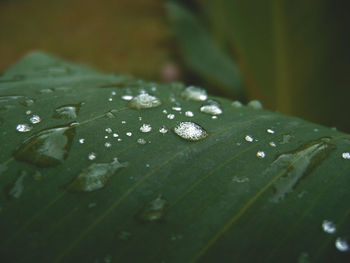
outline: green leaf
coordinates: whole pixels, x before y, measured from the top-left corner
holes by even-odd
[[[342,252],[334,246],[337,239],[349,237],[350,161],[346,153],[350,152],[350,136],[332,129],[251,106],[237,107],[224,98],[208,96],[217,102],[205,100],[205,93],[191,97],[201,101],[189,100],[182,84],[159,85],[125,76],[98,73],[92,70],[69,64],[42,53],[35,53],[20,61],[0,78],[1,127],[0,179],[2,190],[0,202],[0,250],[1,262],[347,262],[349,251]],[[208,114],[200,111],[200,107],[209,103],[217,115],[222,110],[215,120]],[[324,219],[336,224],[336,232],[332,234],[323,230]],[[16,131],[17,124],[28,124],[33,128],[27,132]],[[121,99],[126,94],[134,96],[142,94],[131,102]],[[38,115],[42,122],[30,123],[31,115]],[[185,111],[192,111],[194,117],[185,116]],[[190,140],[182,139],[188,135]]]
[[[243,90],[240,73],[238,68],[234,61],[229,58],[216,44],[202,25],[197,17],[184,7],[174,1],[169,1],[167,4],[167,12],[171,22],[172,27],[181,50],[182,57],[189,68],[200,75],[205,80],[213,85],[224,94],[229,95],[242,95]]]

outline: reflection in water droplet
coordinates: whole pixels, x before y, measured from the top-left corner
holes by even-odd
[[[62,126],[43,130],[25,140],[20,146],[14,155],[15,159],[22,161],[28,162],[36,165],[40,167],[44,167],[55,166],[60,164],[67,158],[68,154],[73,138],[75,134],[75,128],[68,126]]]
[[[249,142],[253,142],[254,139],[253,138],[251,135],[246,135],[245,138],[246,141]]]
[[[84,144],[85,143],[85,139],[84,138],[80,138],[79,141],[80,144]]]
[[[288,153],[280,154],[272,164],[270,168],[265,172],[274,174],[278,171],[284,170],[285,174],[280,177],[274,184],[274,195],[270,200],[274,202],[278,202],[284,199],[286,195],[293,191],[301,181],[304,178],[310,174],[315,167],[322,163],[335,148],[334,145],[329,143],[329,138],[321,138],[321,139],[314,141],[302,146],[296,150]]]
[[[126,135],[130,137],[131,135],[132,137],[132,132],[127,132]]]
[[[89,153],[88,158],[90,160],[95,160],[96,158],[96,154],[94,152],[90,152],[92,153]]]
[[[181,94],[181,96],[186,99],[196,101],[205,101],[207,98],[207,94],[206,90],[196,87],[192,86],[188,86]]]
[[[173,108],[172,106],[172,110],[177,111],[181,111],[182,109],[182,108],[178,106],[174,106]]]
[[[262,103],[260,101],[256,100],[254,100],[250,101],[247,105],[249,107],[255,109],[262,109],[263,107]]]
[[[152,129],[152,128],[150,124],[144,124],[140,127],[140,131],[144,133],[147,133],[151,131]]]
[[[350,160],[350,152],[343,152],[342,154],[342,158],[345,159],[346,159]]]
[[[168,132],[168,129],[164,126],[162,126],[159,130],[160,133],[164,134]]]
[[[192,111],[186,111],[185,114],[186,117],[194,117],[194,115]]]
[[[85,169],[65,187],[67,191],[72,192],[90,192],[95,191],[104,187],[108,181],[115,173],[119,169],[127,166],[127,163],[119,163],[118,159],[114,157],[114,160],[110,163],[94,163],[90,165],[87,169]]]
[[[213,115],[217,115],[222,114],[222,111],[218,104],[212,104],[208,105],[205,105],[200,108],[200,110],[201,112]]]
[[[32,126],[31,126],[27,124],[19,124],[16,126],[16,130],[19,132],[28,132],[32,130]]]
[[[349,250],[349,245],[345,239],[346,238],[338,237],[335,242],[335,245],[338,250],[342,252],[345,252]]]
[[[179,136],[184,139],[191,141],[197,141],[206,138],[208,135],[204,128],[203,128],[199,125],[193,122],[181,122],[174,128],[174,132]]]
[[[274,134],[275,132],[275,131],[271,129],[267,129],[267,131],[266,129],[267,133]]]
[[[37,124],[41,122],[41,120],[40,116],[36,115],[34,115],[30,118],[30,122],[33,124]]]
[[[24,171],[21,171],[20,174],[12,185],[9,186],[8,195],[10,198],[14,198],[18,199],[22,195],[24,188],[24,179],[27,175],[28,174]]]
[[[168,114],[167,117],[169,119],[174,119],[175,117],[175,115],[173,114]]]
[[[233,101],[231,105],[235,108],[239,108],[243,106],[243,104],[239,101],[235,100],[237,101]]]
[[[142,145],[146,144],[146,140],[142,138],[138,138],[140,139],[137,139],[137,143]]]
[[[276,147],[276,143],[274,142],[269,142],[269,145],[272,147]]]
[[[267,157],[266,156],[265,152],[261,151],[258,151],[256,154],[257,157],[262,159],[263,158]]]
[[[142,93],[138,95],[131,100],[128,105],[130,108],[141,109],[145,109],[157,107],[161,105],[161,103],[160,99],[147,93]]]
[[[328,220],[324,220],[322,223],[322,227],[325,232],[331,234],[335,233],[336,231],[336,227],[334,223]]]
[[[153,222],[157,222],[162,221],[165,215],[165,213],[168,207],[168,201],[160,195],[159,194],[156,198],[151,201],[143,208],[141,210],[136,216],[136,218],[140,221],[144,223]]]
[[[64,105],[56,108],[54,113],[53,116],[54,118],[69,119],[73,119],[77,118],[78,113],[80,109],[81,104],[73,104],[69,105]]]

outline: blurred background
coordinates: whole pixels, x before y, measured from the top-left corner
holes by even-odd
[[[179,81],[189,84],[202,86],[214,94],[244,101],[259,99],[267,109],[277,111],[350,132],[350,123],[348,119],[350,112],[350,38],[349,31],[350,21],[347,11],[346,1],[320,0],[254,0],[175,0],[171,1],[159,0],[68,0],[0,0],[0,73],[31,51],[42,50],[51,53],[69,61],[87,64],[103,71],[130,74],[149,80],[162,82]]]

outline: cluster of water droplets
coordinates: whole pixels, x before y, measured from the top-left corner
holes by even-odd
[[[349,245],[347,241],[344,237],[337,237],[335,241],[335,247],[341,252],[345,252],[349,251]],[[329,220],[324,220],[322,223],[322,228],[325,233],[330,234],[335,234],[337,231],[336,225],[331,221]]]

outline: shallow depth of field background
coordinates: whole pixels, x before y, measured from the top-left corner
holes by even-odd
[[[186,13],[179,12],[169,1],[153,0],[118,0],[114,1],[70,0],[53,1],[49,0],[0,0],[0,73],[33,50],[43,50],[69,61],[88,64],[102,71],[131,74],[141,78],[163,82],[178,80],[188,84],[201,85],[212,93],[246,101],[253,99],[261,99],[265,108],[282,112],[349,132],[350,126],[348,119],[350,111],[350,40],[348,29],[350,25],[345,4],[339,1],[323,0],[303,0],[289,1],[285,0],[255,1],[222,0],[210,1],[200,0],[184,1],[171,1]],[[240,91],[232,89],[227,82],[234,74],[227,70],[217,72],[220,67],[228,64],[239,69],[242,81]],[[225,56],[224,60],[219,56],[209,56],[217,52],[207,52],[209,44],[209,50],[214,50]],[[194,25],[185,24],[195,21]],[[195,33],[188,31],[195,28]]]

